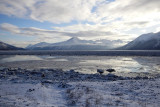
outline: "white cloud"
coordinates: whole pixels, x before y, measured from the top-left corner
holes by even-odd
[[[155,33],[160,32],[160,27],[157,27]]]
[[[50,42],[48,41],[53,42],[59,42],[60,40],[62,41],[70,38],[71,37],[80,37],[88,39],[87,38],[94,40],[92,39],[98,39],[105,38],[109,40],[115,40],[120,39],[118,38],[125,40],[129,40],[127,39],[131,36],[127,37],[128,35],[115,32],[107,31],[101,31],[88,29],[87,31],[81,31],[71,32],[59,31],[53,30],[41,29],[32,27],[26,28],[20,28],[16,26],[10,24],[4,23],[5,24],[1,24],[0,27],[1,30],[4,30],[8,32],[8,31],[13,34],[17,34],[23,36],[32,36],[37,37],[37,40],[42,41],[42,40],[45,41]]]
[[[93,6],[95,6],[97,1],[102,1],[100,0],[48,0],[41,3],[35,4],[35,7],[32,8],[31,18],[36,20],[43,21],[49,21],[54,23],[58,23],[69,22],[73,20],[77,20],[79,21],[86,20],[90,17]]]
[[[1,24],[0,28],[3,30],[14,33],[20,33],[20,31],[18,27],[11,24],[6,23],[2,23],[4,24]]]
[[[102,0],[1,0],[0,3],[0,13],[5,14],[10,16],[11,15],[18,17],[28,18],[43,22],[43,21],[47,21],[55,23],[58,23],[69,22],[73,20],[77,20],[79,21],[86,20],[90,17],[92,8],[99,2],[104,1]]]
[[[73,20],[75,20],[81,23],[81,21],[88,21],[93,22],[99,24],[105,23],[106,26],[112,26],[116,28],[114,29],[118,29],[122,28],[123,29],[129,27],[131,29],[137,27],[145,27],[152,26],[158,23],[160,23],[160,0],[115,0],[114,2],[110,2],[103,0],[44,0],[0,0],[0,13],[5,14],[10,16],[12,15],[16,17],[27,18],[43,22],[44,21],[46,21],[54,23],[63,23],[70,22]],[[114,25],[117,24],[119,25]]]
[[[146,22],[153,21],[160,21],[160,0],[116,0],[113,2],[109,2],[105,0],[0,0],[0,13],[5,14],[10,16],[12,15],[17,17],[28,18],[43,22],[43,21],[47,21],[55,23],[60,23],[69,22],[73,20],[82,21],[89,21],[97,23],[103,23],[112,21],[119,20],[126,22],[141,22],[148,21]]]
[[[94,18],[95,19],[99,19],[95,21],[98,22],[96,23],[105,25],[112,29],[115,29],[121,32],[126,31],[137,28],[144,28],[144,29],[148,27],[154,26],[158,24],[160,24],[160,0],[117,0],[114,2],[107,3],[103,3],[97,7],[97,9],[95,12],[96,14]]]
[[[102,5],[98,7],[97,11],[98,15],[102,18],[106,18],[103,20],[113,20],[119,18],[123,19],[121,20],[130,21],[140,21],[147,20],[152,21],[156,19],[159,19],[160,15],[160,9],[159,4],[160,6],[160,1],[158,0],[124,0],[126,1],[122,0],[115,0],[117,1],[106,4],[102,4]],[[159,16],[157,17],[153,16],[155,17],[151,16],[154,15]]]
[[[48,42],[53,42],[62,41],[67,39],[71,37],[69,37],[65,35],[61,35],[64,33],[52,30],[42,29],[41,29],[33,27],[25,28],[24,27],[20,28],[14,25],[6,23],[4,23],[0,25],[0,30],[6,31],[12,33],[10,34],[14,34],[26,37],[27,35],[27,37],[32,36],[38,38],[35,40],[37,41],[33,40],[35,42],[39,42],[43,41]]]
[[[30,7],[31,9],[33,5],[34,7],[34,4],[39,0],[0,0],[0,13],[5,14],[9,16],[14,16],[22,18],[28,17],[30,9]]]
[[[1,25],[1,29],[16,34],[28,36],[36,36],[40,40],[55,42],[61,40],[61,41],[69,38],[70,37],[76,36],[84,38],[94,39],[105,38],[114,40],[121,39],[128,41],[138,36],[145,31],[152,31],[147,29],[160,24],[160,0],[116,0],[111,2],[104,0],[0,0],[0,13],[5,15],[17,17],[22,18],[26,18],[42,22],[47,21],[53,23],[59,24],[68,23],[74,20],[76,20],[79,24],[72,25],[59,27],[55,26],[53,28],[54,30],[41,29],[33,27],[25,28],[20,28],[16,26],[9,24],[5,23]],[[130,32],[135,29],[139,29],[140,34],[134,35]],[[91,22],[94,24],[82,24],[82,21]],[[157,31],[154,28],[153,32]]]

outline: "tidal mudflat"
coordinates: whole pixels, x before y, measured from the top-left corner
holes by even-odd
[[[130,73],[131,72],[151,72],[149,73],[159,72],[160,70],[160,57],[156,57],[138,56],[60,56],[40,55],[1,55],[0,58],[0,67],[22,68],[29,69],[51,68],[61,69],[65,69],[70,70],[68,69],[73,69],[76,71],[86,73],[96,73],[97,71],[97,69],[102,69],[113,68],[118,72]]]
[[[133,57],[129,56],[125,57],[119,56],[115,57],[111,56],[61,56],[39,55],[36,56],[32,55],[1,55],[0,58],[0,106],[6,107],[10,106],[17,107],[23,107],[27,106],[32,107],[54,107],[52,106],[59,107],[74,106],[81,107],[121,107],[131,107],[135,106],[140,107],[158,107],[160,104],[160,57],[149,57],[135,56]],[[102,74],[97,73],[97,69],[103,70]],[[107,69],[114,69],[116,72],[108,72]]]

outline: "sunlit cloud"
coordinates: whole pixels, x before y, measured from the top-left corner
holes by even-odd
[[[38,40],[40,37],[41,41],[43,38],[43,40],[47,38],[50,39],[61,38],[65,38],[67,39],[73,37],[80,37],[85,38],[85,37],[89,38],[93,38],[98,37],[100,40],[101,36],[103,38],[107,38],[112,40],[114,37],[117,38],[122,34],[115,33],[117,32],[105,31],[91,30],[83,31],[69,32],[54,30],[41,29],[32,27],[26,28],[21,28],[14,25],[8,24],[9,23],[4,23],[0,25],[0,29],[6,31],[8,31],[13,34],[16,34],[24,36],[33,36],[37,37]]]
[[[49,42],[57,42],[65,40],[71,37],[80,37],[86,39],[105,39],[116,40],[120,39],[124,41],[130,41],[134,39],[140,35],[147,32],[158,32],[160,29],[155,26],[160,25],[160,0],[44,0],[4,0],[0,0],[0,14],[4,14],[10,17],[16,17],[24,19],[28,19],[40,22],[48,22],[54,24],[50,30],[31,26],[29,27],[19,27],[16,25],[10,24],[6,22],[1,24],[1,30],[3,30],[11,33],[20,35],[25,36],[35,36],[39,41],[41,40]],[[133,32],[136,28],[137,32]],[[70,23],[66,26],[65,23]],[[60,24],[61,26],[56,25]],[[152,26],[152,30],[150,29]]]
[[[9,0],[1,0],[0,3],[0,13],[2,13],[11,16],[9,15],[13,15],[17,17],[28,18],[39,21],[44,22],[42,21],[47,21],[55,23],[60,23],[69,22],[73,20],[79,20],[79,21],[88,19],[92,13],[92,8],[98,4],[100,2],[105,1],[103,0],[44,0],[13,0],[15,1]]]

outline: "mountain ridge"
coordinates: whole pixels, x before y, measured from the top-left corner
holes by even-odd
[[[21,48],[8,44],[1,41],[0,42],[0,50],[23,50],[25,49]]]
[[[77,37],[73,37],[68,40],[62,42],[54,43],[49,43],[47,44],[45,41],[44,43],[48,45],[45,46],[42,45],[43,41],[42,43],[40,43],[30,46],[28,46],[27,49],[44,50],[50,49],[55,50],[79,50],[77,49],[84,50],[102,50],[111,49],[111,47],[113,47],[114,42],[119,43],[123,42],[119,40],[112,41],[108,40],[99,40],[95,41],[91,40],[82,40]]]
[[[151,33],[143,34],[138,37],[134,40],[123,46],[117,49],[128,50],[160,50],[160,32],[156,32],[158,33]]]

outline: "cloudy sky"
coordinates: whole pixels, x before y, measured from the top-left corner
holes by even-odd
[[[140,35],[146,33],[152,32],[156,32],[160,31],[160,0],[0,0],[0,40],[17,46],[24,47],[28,45],[28,44],[32,44],[40,42],[48,42],[53,43],[63,41],[68,39],[72,37],[78,37],[82,39],[93,40],[105,39],[112,40],[118,40],[118,39],[122,40],[126,43],[134,39]]]

